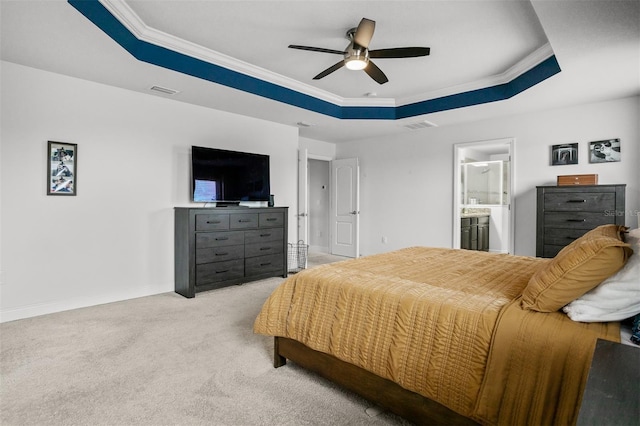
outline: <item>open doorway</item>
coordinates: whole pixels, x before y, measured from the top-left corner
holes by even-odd
[[[464,143],[454,145],[454,187],[453,248],[462,248],[503,253],[514,253],[514,205],[513,201],[515,144],[515,139],[504,139]]]
[[[330,162],[325,160],[311,159],[308,159],[308,205],[309,249],[310,253],[329,253],[330,239]]]
[[[303,242],[309,246],[309,252],[315,252],[347,257],[358,257],[359,249],[359,167],[357,158],[341,159],[339,160],[309,156],[306,149],[299,150],[297,222],[298,226],[298,240]]]

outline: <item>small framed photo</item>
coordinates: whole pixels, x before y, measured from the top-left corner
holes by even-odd
[[[621,161],[620,139],[608,139],[610,140],[605,140],[589,142],[589,158],[590,163],[594,163],[617,162]]]
[[[551,165],[557,165],[578,164],[578,143],[572,143],[570,144],[552,145],[551,150]]]
[[[75,196],[77,188],[77,144],[66,143],[62,142],[48,141],[47,149],[47,195],[56,195]]]

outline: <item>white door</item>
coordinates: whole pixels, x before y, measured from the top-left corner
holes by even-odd
[[[349,257],[359,257],[359,167],[357,158],[347,159],[333,160],[331,164],[331,183],[333,191],[331,198],[330,214],[331,218],[331,254]]]
[[[304,241],[306,245],[309,243],[308,234],[308,157],[308,149],[299,150],[298,155],[298,206],[297,210],[298,228],[298,239]]]

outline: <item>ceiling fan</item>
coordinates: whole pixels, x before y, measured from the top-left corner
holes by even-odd
[[[373,50],[368,50],[369,44],[374,34],[375,26],[375,21],[363,17],[357,28],[353,28],[346,32],[346,36],[351,41],[344,51],[316,47],[295,45],[289,45],[288,48],[319,52],[343,55],[344,59],[315,76],[313,79],[317,80],[322,78],[345,66],[349,69],[354,70],[363,70],[373,79],[380,84],[388,83],[388,78],[369,58],[405,58],[426,56],[430,54],[430,47],[410,47],[392,48]]]

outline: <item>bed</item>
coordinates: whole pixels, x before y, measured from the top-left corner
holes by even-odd
[[[619,273],[633,252],[630,244],[624,241],[624,227],[606,225],[591,231],[569,245],[553,259],[549,259],[440,248],[413,247],[312,268],[289,277],[267,299],[254,324],[254,332],[274,337],[274,367],[284,365],[287,359],[314,371],[419,424],[572,424],[576,421],[592,355],[597,338],[620,342],[620,321],[592,322],[575,322],[562,310],[563,306],[596,288],[605,279]]]

